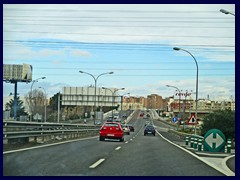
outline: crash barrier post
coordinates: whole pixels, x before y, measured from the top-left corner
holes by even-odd
[[[228,138],[227,143],[227,153],[231,153],[231,146],[232,142],[231,144],[231,140],[232,139]]]
[[[198,139],[195,135],[194,140],[194,149],[197,149]]]
[[[194,146],[194,138],[195,137],[191,136],[190,147],[193,148]]]
[[[198,140],[198,151],[202,151],[202,148],[203,138],[199,137]]]
[[[189,143],[189,136],[186,136],[185,141],[185,145],[188,145]]]

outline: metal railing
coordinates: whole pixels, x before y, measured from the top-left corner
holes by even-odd
[[[28,142],[30,138],[34,138],[37,142],[37,138],[41,138],[43,141],[47,139],[54,139],[59,136],[60,137],[67,138],[78,137],[88,135],[97,135],[102,125],[77,124],[65,123],[61,123],[39,122],[25,122],[8,120],[4,120],[3,123],[3,141],[5,145],[11,141],[22,139],[25,141],[23,142]],[[132,114],[128,117],[127,122],[131,119],[134,112],[132,112]]]
[[[64,123],[55,123],[29,122],[9,121],[3,121],[3,140],[9,139],[20,138],[27,137],[25,138],[32,137],[40,137],[50,135],[59,135],[75,133],[81,133],[93,131],[99,131],[99,130],[101,126],[95,125],[72,124]]]

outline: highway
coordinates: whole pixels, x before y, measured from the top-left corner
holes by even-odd
[[[144,136],[143,131],[145,119],[139,118],[134,118],[129,122],[134,124],[135,132],[133,132],[129,135],[125,135],[125,142],[113,141],[99,141],[98,137],[87,138],[72,142],[56,145],[12,153],[7,153],[3,155],[3,175],[6,176],[226,176],[185,151],[163,139],[161,135],[163,135],[168,138],[175,138],[166,132],[166,126],[157,120],[153,122],[158,132],[155,137],[154,135]]]

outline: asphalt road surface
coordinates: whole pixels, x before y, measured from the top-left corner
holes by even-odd
[[[78,141],[46,147],[18,152],[3,154],[3,172],[4,176],[225,176],[223,174],[194,157],[188,153],[164,140],[157,132],[155,137],[151,135],[145,136],[143,134],[145,119],[140,118],[129,121],[135,126],[135,132],[133,132],[129,135],[125,135],[125,140],[124,142],[105,140],[107,141],[99,141],[99,137],[86,138]],[[166,127],[159,122],[154,122],[159,132],[167,136]]]

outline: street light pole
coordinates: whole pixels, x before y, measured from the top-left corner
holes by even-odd
[[[198,102],[198,65],[197,61],[193,55],[188,51],[184,49],[176,47],[174,47],[173,50],[179,51],[180,50],[184,51],[191,55],[195,62],[197,70],[196,75],[196,98],[195,102],[196,100],[195,115],[196,120],[195,125],[195,135],[196,133],[197,118],[197,114]]]
[[[222,9],[219,10],[219,11],[225,14],[230,14],[234,16],[236,15],[226,10]]]
[[[98,78],[103,75],[109,74],[113,74],[115,72],[111,72],[103,73],[101,74],[96,77],[93,75],[87,72],[81,71],[81,70],[78,72],[90,75],[92,77],[93,77],[95,83],[94,98],[94,123],[95,125],[96,113],[96,96],[97,82]]]
[[[112,119],[113,117],[113,111],[114,97],[114,93],[115,93],[119,90],[123,90],[126,88],[115,89],[113,92],[112,90],[108,88],[102,87],[102,89],[106,89],[111,91],[112,95]]]
[[[58,97],[58,116],[57,121],[59,124],[60,120],[60,92],[59,90]]]
[[[30,103],[31,107],[30,110],[31,108],[31,113],[33,113],[32,102],[33,97],[33,93],[32,89],[35,82],[38,82],[38,80],[47,78],[45,77],[40,77],[42,78],[38,78],[32,81],[31,90],[31,94]],[[32,114],[30,117],[30,121],[32,121]]]
[[[122,120],[122,110],[123,112],[122,108],[123,104],[123,99],[124,95],[129,95],[131,93],[128,93],[121,95],[121,122]]]
[[[178,118],[180,118],[180,105],[181,93],[179,89],[180,88],[174,87],[176,86],[166,85],[168,87],[172,87],[178,90],[179,94],[179,111]],[[178,119],[178,129],[180,125],[180,121]]]
[[[45,104],[44,102],[45,106],[45,123],[47,120],[46,116],[46,112],[47,100],[47,95],[45,89],[43,87],[39,87],[39,88],[44,90],[45,94]]]
[[[130,93],[126,93],[126,94],[121,95],[121,110],[122,112],[123,100],[124,95],[130,95]]]

